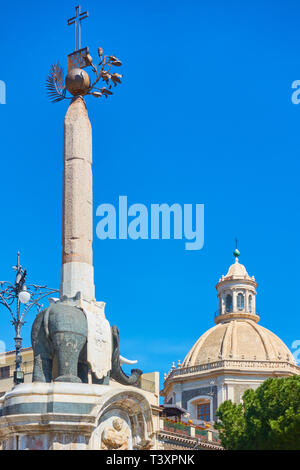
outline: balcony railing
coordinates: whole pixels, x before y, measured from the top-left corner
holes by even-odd
[[[181,421],[173,421],[175,420],[165,418],[163,421],[163,429],[161,430],[171,433],[187,437],[191,437],[200,439],[207,442],[214,442],[218,444],[220,443],[219,439],[219,435],[217,431],[211,428],[209,424],[204,424],[204,426],[198,426],[194,424],[190,423],[186,423]],[[209,430],[204,428],[208,426]]]
[[[215,318],[219,316],[234,313],[242,313],[255,315],[259,316],[259,312],[256,310],[255,312],[248,309],[238,309],[234,310],[233,308],[229,310],[225,310],[223,313],[220,311],[219,310],[215,311],[214,315],[214,319]]]
[[[276,361],[239,359],[227,359],[208,363],[200,364],[184,368],[176,369],[172,371],[168,377],[168,379],[188,374],[191,374],[214,369],[220,369],[227,368],[238,369],[242,368],[245,369],[249,369],[282,370],[288,370],[294,373],[299,373],[299,367],[287,361]]]

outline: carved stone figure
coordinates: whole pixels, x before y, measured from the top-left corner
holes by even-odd
[[[102,434],[101,439],[101,445],[102,449],[109,450],[128,450],[129,446],[130,431],[127,424],[120,418],[114,418],[111,426],[105,428]]]
[[[152,439],[144,439],[139,442],[135,444],[135,450],[150,450],[152,449],[154,444],[153,443],[151,440]]]
[[[92,383],[109,383],[109,376],[125,385],[135,385],[143,371],[137,369],[132,370],[131,376],[127,376],[121,368],[121,363],[135,363],[120,356],[119,347],[119,332],[117,327],[113,326],[110,333],[109,324],[103,324],[103,335],[96,331],[93,324],[89,327],[97,344],[92,348],[99,353],[98,361],[94,356],[92,361],[87,357],[88,323],[87,317],[82,309],[63,301],[50,304],[48,308],[38,314],[32,326],[31,337],[34,356],[33,382],[51,382],[52,380],[64,382],[79,382],[88,383],[88,377],[89,363],[92,367]],[[101,349],[102,343],[110,343],[105,349]],[[101,363],[105,363],[105,369],[101,368]],[[106,358],[107,350],[109,355],[110,357]],[[102,372],[103,377],[96,372]],[[99,349],[95,348],[99,342]]]

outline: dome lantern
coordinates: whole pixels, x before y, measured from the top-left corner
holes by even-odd
[[[244,265],[239,263],[240,251],[236,248],[233,254],[235,258],[235,262],[230,266],[227,274],[220,279],[216,287],[218,292],[219,304],[219,308],[215,315],[215,321],[217,324],[234,319],[240,318],[247,319],[245,318],[251,319],[258,323],[259,317],[256,311],[256,289],[257,285],[254,276],[250,277]]]

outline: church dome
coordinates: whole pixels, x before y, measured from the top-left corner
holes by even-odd
[[[187,355],[181,367],[188,367],[215,362],[222,360],[245,361],[263,361],[296,363],[290,351],[280,338],[270,331],[257,323],[260,319],[256,310],[256,290],[257,284],[254,277],[250,277],[244,265],[238,262],[240,253],[237,249],[234,251],[235,261],[229,268],[227,274],[220,279],[216,287],[218,292],[219,308],[215,315],[215,325],[201,336]]]
[[[226,276],[222,275],[216,286],[218,297],[218,307],[214,317],[215,325],[203,334],[196,342],[186,356],[183,362],[178,361],[177,368],[174,362],[170,371],[164,376],[164,386],[161,393],[165,398],[165,403],[176,403],[189,412],[193,420],[208,420],[215,419],[218,406],[226,400],[231,400],[235,403],[241,403],[244,391],[248,389],[255,389],[269,377],[285,377],[294,374],[300,375],[300,368],[289,349],[279,337],[269,330],[259,324],[260,319],[256,307],[257,283],[254,276],[249,276],[245,266],[239,263],[240,252],[237,248],[233,253],[235,261],[229,268]]]
[[[280,338],[270,331],[250,319],[236,319],[231,321],[220,323],[210,329],[201,336],[186,356],[181,367],[189,367],[201,364],[205,364],[222,360],[234,360],[269,361],[288,362],[292,364],[296,363],[290,351]]]

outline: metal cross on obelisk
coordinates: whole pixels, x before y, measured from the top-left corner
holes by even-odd
[[[81,47],[81,22],[82,20],[87,18],[89,15],[88,11],[81,13],[81,7],[80,5],[75,7],[75,16],[67,20],[67,24],[70,25],[75,24],[75,51],[79,50]],[[77,21],[78,23],[78,34],[77,31]]]
[[[75,16],[67,20],[67,24],[70,25],[75,24],[75,51],[68,55],[68,72],[73,68],[84,68],[89,65],[86,60],[89,53],[88,47],[81,49],[81,21],[89,16],[88,11],[81,13],[81,5],[75,7]]]
[[[81,48],[81,21],[89,16],[88,11],[81,13],[81,6],[75,6],[75,16],[67,20],[68,25],[75,24],[75,50],[67,55],[68,65],[68,73],[65,80],[62,68],[58,62],[52,66],[46,82],[47,92],[51,101],[56,102],[66,99],[71,99],[75,96],[80,96],[91,95],[98,98],[103,96],[107,97],[113,93],[110,89],[120,83],[123,75],[113,72],[113,67],[119,67],[123,64],[115,55],[104,55],[102,47],[98,47],[99,63],[94,63],[89,51],[88,47]],[[82,69],[90,66],[96,77],[92,83],[88,73]],[[100,82],[104,82],[100,88],[99,87]],[[68,97],[67,90],[72,95]],[[108,86],[103,86],[104,83]]]

